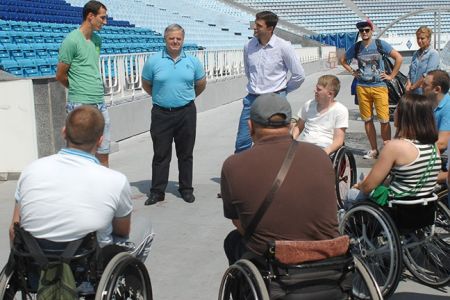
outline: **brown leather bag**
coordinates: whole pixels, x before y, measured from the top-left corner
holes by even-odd
[[[349,244],[349,237],[345,235],[330,240],[310,241],[275,241],[274,249],[273,250],[275,259],[279,262],[286,265],[297,265],[302,263],[322,260],[333,257],[344,255],[348,252]]]

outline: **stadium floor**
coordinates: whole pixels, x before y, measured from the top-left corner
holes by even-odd
[[[194,155],[194,184],[196,200],[193,204],[187,204],[179,196],[177,190],[177,170],[176,157],[172,158],[171,171],[165,201],[152,206],[144,206],[150,182],[152,149],[149,133],[142,134],[119,143],[119,151],[111,155],[111,168],[118,170],[127,175],[131,184],[134,204],[133,220],[135,224],[141,224],[138,219],[151,219],[156,236],[150,256],[146,263],[152,280],[154,299],[190,299],[209,300],[217,298],[221,277],[227,266],[227,262],[222,249],[223,239],[229,231],[233,229],[231,222],[223,217],[221,200],[216,197],[219,190],[220,173],[222,162],[234,151],[234,140],[241,107],[240,100],[198,114],[197,140]],[[310,75],[300,89],[288,96],[295,115],[303,103],[314,96],[313,91],[318,77],[326,73],[335,73],[340,78],[342,87],[337,99],[347,105],[350,111],[357,109],[350,92],[351,76],[343,74],[341,67],[327,72],[320,72]],[[8,230],[14,203],[15,180],[0,182],[0,244],[4,245],[0,250],[0,265],[4,266],[8,255]],[[413,300],[428,299],[448,299],[449,287],[438,290],[421,285],[408,278],[404,278],[392,299],[398,300],[403,299]],[[351,148],[356,150],[358,169],[366,174],[371,163],[362,160],[360,154],[366,149],[368,144],[365,138],[362,121],[351,120],[348,135],[352,140]]]

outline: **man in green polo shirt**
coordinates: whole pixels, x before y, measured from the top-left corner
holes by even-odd
[[[108,161],[110,149],[110,120],[107,108],[104,102],[104,92],[103,83],[99,68],[99,61],[101,42],[101,38],[93,31],[99,31],[107,22],[106,6],[97,1],[88,1],[83,8],[83,21],[80,28],[76,29],[69,33],[62,43],[59,52],[59,61],[57,66],[56,79],[68,89],[68,98],[66,109],[68,113],[78,106],[83,105],[92,105],[97,107],[102,113],[105,119],[105,129],[103,135],[103,141],[97,152],[97,157],[103,166],[108,166]]]

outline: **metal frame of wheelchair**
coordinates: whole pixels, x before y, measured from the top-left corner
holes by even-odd
[[[340,233],[351,236],[351,252],[365,262],[376,279],[384,296],[387,297],[393,294],[399,282],[403,271],[402,262],[416,279],[429,286],[444,286],[450,279],[450,250],[448,236],[448,225],[450,221],[450,212],[436,195],[431,199],[425,199],[402,201],[394,200],[389,202],[389,206],[410,205],[423,205],[433,212],[432,205],[436,205],[434,224],[425,224],[409,230],[403,230],[400,234],[396,223],[386,209],[370,201],[363,201],[353,206],[345,213],[340,221]]]
[[[339,207],[342,208],[344,199],[345,199],[349,189],[356,183],[357,179],[357,173],[356,162],[353,153],[348,149],[344,145],[336,151],[332,160],[333,168],[335,172],[335,185],[337,198]]]
[[[113,256],[104,269],[98,261],[98,254],[97,250],[88,249],[90,250],[78,252],[72,258],[71,266],[77,283],[89,281],[93,286],[95,290],[91,293],[78,293],[81,299],[105,300],[112,299],[141,299],[152,300],[152,290],[150,278],[147,270],[143,262],[128,252],[120,252]],[[37,284],[32,285],[31,281],[39,280],[38,267],[33,261],[30,255],[20,255],[13,249],[14,256],[16,261],[16,266],[7,275],[7,266],[4,267],[0,274],[0,300],[24,299],[36,299]],[[23,277],[17,276],[18,272],[23,272]],[[56,255],[45,255],[54,259]]]
[[[241,259],[229,267],[225,272],[222,278],[218,300],[227,300],[231,299],[236,300],[270,300],[268,287],[270,282],[278,277],[269,271],[260,271],[252,261],[245,259]],[[383,299],[381,292],[378,287],[375,280],[367,267],[360,259],[353,257],[353,261],[351,265],[354,271],[356,276],[359,276],[361,280],[355,285],[355,277],[353,278],[353,282],[351,299],[364,299],[365,295],[369,295],[370,299],[376,300]],[[300,269],[311,269],[325,267],[332,263],[318,261],[316,262],[306,263],[292,267]],[[310,282],[317,282],[318,279],[312,277]],[[311,296],[305,299],[315,299],[315,296]],[[287,296],[285,296],[289,299],[294,299]],[[238,295],[233,295],[233,293],[238,293]],[[318,276],[314,274],[310,276]]]

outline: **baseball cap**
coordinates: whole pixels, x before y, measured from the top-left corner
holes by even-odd
[[[275,93],[269,93],[258,96],[253,103],[250,110],[250,119],[256,123],[265,126],[285,126],[289,124],[291,120],[291,107],[289,103],[286,98]],[[285,116],[284,120],[278,121],[270,121],[270,118],[278,114]]]
[[[356,26],[358,29],[363,28],[369,26],[373,31],[373,25],[372,20],[371,22],[368,18],[367,20],[363,20],[358,22],[357,24],[356,22]]]

